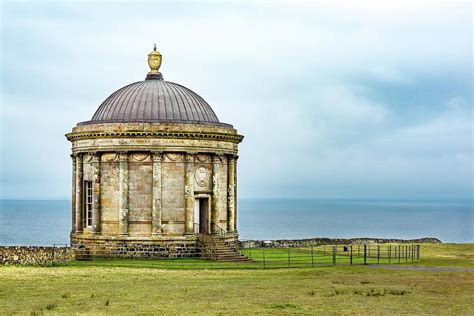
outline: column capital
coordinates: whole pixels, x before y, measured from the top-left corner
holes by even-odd
[[[124,151],[122,151],[118,153],[119,157],[119,161],[122,162],[128,161],[128,152]]]
[[[226,156],[228,157],[228,163],[231,164],[235,164],[236,160],[236,156],[234,155],[230,155]]]
[[[161,162],[163,159],[163,151],[152,151],[151,153],[152,161],[155,162]]]
[[[100,161],[101,153],[100,153],[96,151],[94,152],[89,152],[88,154],[91,158],[91,162],[96,163]]]
[[[194,157],[195,153],[186,152],[185,154],[185,158],[186,162],[190,163],[194,163]]]
[[[212,157],[212,162],[215,163],[221,163],[223,159],[224,155],[225,154],[219,153],[215,153]]]

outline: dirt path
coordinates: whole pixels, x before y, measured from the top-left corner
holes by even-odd
[[[367,267],[374,268],[380,268],[392,270],[416,270],[421,271],[442,272],[474,272],[474,268],[456,267],[434,267],[418,266],[396,265],[386,265],[378,264],[380,265],[375,264],[377,265],[367,265]]]

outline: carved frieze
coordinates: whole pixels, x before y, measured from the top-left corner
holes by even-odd
[[[125,148],[128,150],[142,150],[148,148],[155,150],[174,148],[178,149],[191,147],[200,150],[204,149],[211,150],[237,151],[237,144],[232,142],[212,140],[190,139],[183,140],[177,139],[160,138],[152,139],[115,138],[105,139],[99,139],[93,138],[91,139],[83,139],[73,140],[73,149],[83,149],[84,151],[97,150],[112,150],[115,148]]]

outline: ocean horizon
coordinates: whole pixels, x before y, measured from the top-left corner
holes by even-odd
[[[239,199],[238,204],[238,228],[241,240],[254,239],[264,240],[279,239],[328,238],[383,238],[414,239],[428,237],[438,238],[443,242],[468,243],[474,242],[474,200],[378,200],[344,199]],[[0,245],[39,245],[68,244],[71,227],[71,200],[25,200],[5,199],[0,201]]]

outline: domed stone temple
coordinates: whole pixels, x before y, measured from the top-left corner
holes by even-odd
[[[86,249],[90,253],[99,256],[149,257],[184,257],[201,256],[206,245],[205,235],[213,237],[213,243],[231,245],[237,241],[237,157],[238,145],[243,139],[231,125],[220,122],[210,105],[200,96],[186,87],[164,80],[159,70],[162,58],[156,47],[148,56],[148,63],[151,69],[145,80],[130,84],[113,93],[102,103],[89,121],[78,123],[66,137],[72,144],[73,179],[72,184],[72,222],[71,245],[77,249]]]

